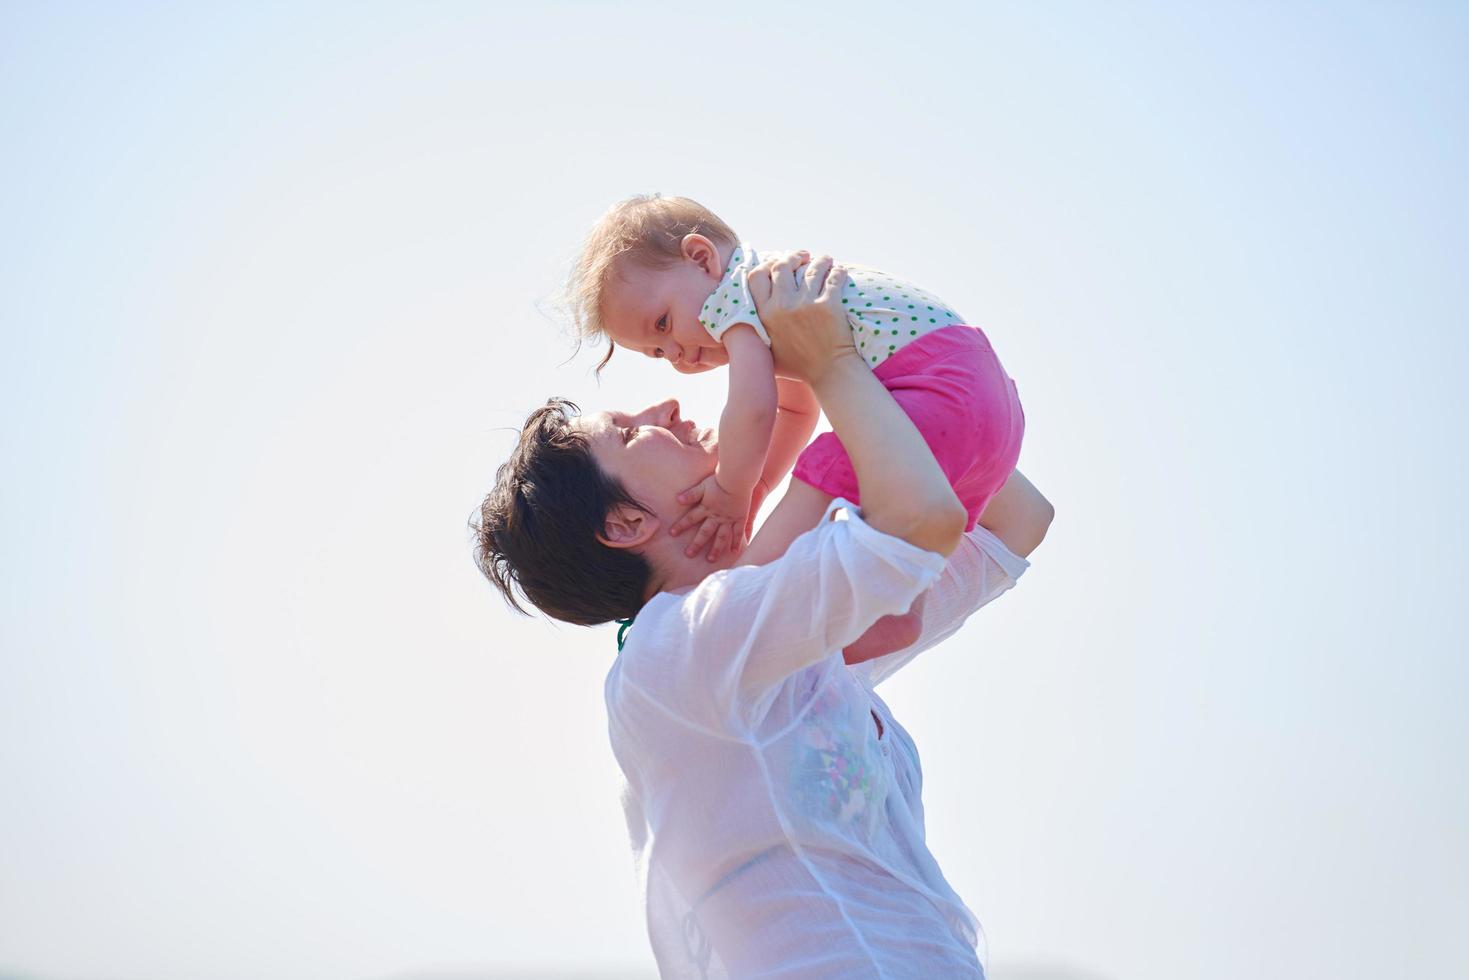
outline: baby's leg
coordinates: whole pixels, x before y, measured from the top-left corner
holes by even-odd
[[[834,497],[794,477],[787,491],[744,552],[740,560],[741,564],[763,564],[780,557],[797,537],[816,526]],[[924,599],[921,594],[906,613],[881,617],[856,641],[843,651],[847,664],[854,664],[906,648],[916,642],[922,630],[921,611]]]

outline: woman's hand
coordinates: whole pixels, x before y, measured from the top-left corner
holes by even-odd
[[[747,284],[757,312],[771,339],[771,349],[777,373],[814,383],[837,361],[845,357],[858,358],[841,298],[847,279],[846,271],[826,255],[810,262],[809,253],[796,252],[760,264],[747,276]]]

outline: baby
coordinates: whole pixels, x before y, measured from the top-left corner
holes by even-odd
[[[861,503],[854,469],[834,432],[809,441],[818,415],[814,395],[799,381],[777,377],[767,335],[746,289],[746,275],[766,256],[740,240],[725,222],[691,199],[651,195],[625,199],[603,215],[587,238],[568,285],[581,336],[612,341],[600,371],[618,346],[667,361],[682,374],[729,367],[728,398],[718,426],[719,455],[715,473],[679,497],[692,509],[669,530],[700,527],[686,553],[692,556],[707,545],[711,562],[727,549],[740,552],[762,499],[794,466],[792,487],[745,553],[746,562],[764,563],[779,555],[799,534],[816,526],[831,499],[839,496]],[[842,300],[857,350],[921,432],[968,512],[968,530],[1016,466],[1025,422],[1016,390],[983,334],[932,293],[880,272],[850,265]],[[921,598],[906,615],[883,618],[846,651],[847,662],[858,662],[911,645],[921,630]]]

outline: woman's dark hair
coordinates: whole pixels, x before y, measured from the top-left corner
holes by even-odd
[[[477,519],[470,522],[476,536],[476,563],[516,611],[528,613],[516,598],[516,591],[547,616],[577,625],[594,625],[634,616],[640,608],[653,569],[642,555],[602,544],[597,537],[611,508],[621,503],[647,510],[596,464],[585,434],[569,424],[579,407],[565,399],[553,398],[529,415],[510,459],[498,468],[495,485],[483,502]]]

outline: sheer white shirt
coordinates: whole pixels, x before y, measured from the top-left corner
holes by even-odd
[[[967,534],[949,560],[868,526],[851,503],[838,498],[820,523],[770,564],[718,570],[684,593],[659,593],[642,608],[604,685],[612,748],[626,779],[624,806],[644,893],[651,944],[664,979],[743,980],[747,978],[982,978],[983,937],[976,919],[948,884],[925,843],[920,764],[915,745],[873,688],[919,653],[953,634],[970,614],[1011,587],[1029,564],[982,527]],[[840,653],[882,615],[902,612],[928,588],[921,639],[907,649],[849,668]]]

